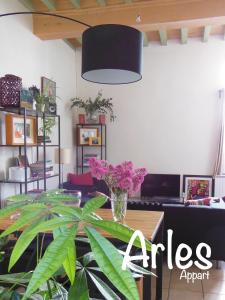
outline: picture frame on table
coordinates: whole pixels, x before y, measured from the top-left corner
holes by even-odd
[[[101,137],[89,137],[89,145],[92,146],[100,146],[101,144]]]
[[[35,145],[37,142],[37,127],[36,118],[34,117],[27,117],[26,120],[26,132],[25,134],[24,131],[24,117],[20,115],[5,114],[5,119],[6,139],[6,144],[9,145],[24,145],[24,140],[25,136],[24,135],[26,134],[26,143],[29,145]]]
[[[183,175],[183,186],[184,200],[199,199],[210,197],[212,197],[214,193],[214,181],[212,176],[202,175]]]
[[[78,128],[77,137],[77,142],[79,146],[85,145],[89,146],[89,139],[92,138],[97,138],[98,136],[98,128],[82,127],[83,128]]]

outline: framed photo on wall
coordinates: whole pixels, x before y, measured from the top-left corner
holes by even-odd
[[[37,137],[36,132],[37,134],[36,122],[36,118],[34,117],[27,117],[26,120],[26,129],[24,133],[24,117],[19,115],[6,114],[5,118],[6,134],[6,144],[9,145],[23,145],[25,136],[26,134],[26,141],[28,145],[33,145],[37,143]]]
[[[89,145],[89,140],[91,139],[98,138],[98,128],[92,128],[86,127],[88,128],[78,128],[77,136],[78,138],[78,145]]]
[[[212,176],[198,175],[184,175],[183,178],[183,189],[185,200],[196,199],[200,199],[204,198],[211,197],[213,196],[214,188],[214,183],[213,178]]]
[[[43,95],[50,97],[51,101],[51,103],[56,103],[56,82],[53,81],[45,77],[41,77],[41,91]]]

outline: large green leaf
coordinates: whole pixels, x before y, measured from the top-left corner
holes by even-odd
[[[30,231],[30,234],[35,234],[35,235],[40,232],[42,232],[51,231],[56,229],[60,227],[60,226],[69,225],[74,223],[74,220],[70,217],[55,217],[51,219],[46,221],[39,224]]]
[[[68,295],[68,300],[89,300],[89,295],[87,281],[86,275],[84,269],[82,269],[76,273],[76,276],[74,284],[70,287]]]
[[[3,218],[8,216],[13,213],[17,210],[22,206],[24,206],[24,202],[19,202],[21,203],[16,203],[8,206],[2,209],[0,209],[0,218]]]
[[[42,217],[31,224],[25,229],[19,237],[12,251],[9,263],[9,271],[13,267],[18,260],[35,237],[37,235],[35,234],[30,234],[30,231],[45,219]]]
[[[129,300],[139,300],[139,296],[136,284],[133,278],[131,273],[128,269],[122,270],[123,257],[113,245],[105,238],[93,228],[89,227],[85,227],[84,229],[90,241],[91,248],[94,254],[97,263],[103,272],[106,276],[119,291]]]
[[[82,217],[82,209],[78,207],[71,207],[63,205],[58,205],[56,206],[51,208],[51,212],[56,213],[62,215],[66,215],[73,216],[80,220]]]
[[[131,237],[135,231],[127,226],[113,221],[103,220],[95,220],[91,218],[87,218],[86,220],[93,225],[98,228],[102,229],[107,232],[111,234],[113,237],[123,241],[127,243],[129,242]],[[141,248],[140,238],[136,238],[133,244],[135,246],[139,248]],[[149,251],[151,251],[151,243],[146,239],[145,238],[146,249]]]
[[[76,226],[67,229],[60,235],[54,240],[51,243],[46,250],[44,254],[39,263],[35,269],[24,296],[23,299],[29,298],[30,295],[34,292],[45,282],[59,269],[66,258],[68,253],[67,249],[70,243],[72,239],[73,241],[76,230]]]
[[[8,274],[0,275],[0,282],[15,284],[23,284],[28,283],[31,277],[31,274],[29,273],[11,273],[13,274]]]
[[[39,202],[60,202],[58,203],[63,202],[61,203],[66,202],[72,202],[77,201],[78,203],[79,199],[76,197],[71,195],[63,194],[45,194],[40,197]]]
[[[7,199],[7,200],[12,201],[18,202],[19,201],[33,201],[34,199],[32,195],[28,194],[19,194],[17,195],[9,196]]]
[[[102,280],[96,275],[94,273],[88,272],[89,275],[96,286],[100,292],[105,298],[105,299],[110,300],[121,300],[111,288]]]
[[[32,203],[34,204],[30,204],[24,205],[21,209],[22,211],[26,211],[38,209],[48,209],[48,207],[43,203]]]
[[[74,241],[76,233],[75,231],[74,239],[72,239],[68,245],[67,250],[68,252],[66,258],[63,263],[63,266],[66,273],[72,285],[74,282],[76,270],[76,254],[75,241]],[[54,231],[54,238],[56,238],[64,232],[64,231],[68,229],[64,227],[60,227]],[[78,225],[77,223],[76,227],[76,231],[77,231]]]
[[[86,266],[91,262],[95,260],[94,255],[92,252],[89,252],[84,255],[83,254],[83,259],[82,259],[84,267],[85,266]]]
[[[20,229],[24,226],[28,224],[37,219],[37,217],[42,216],[40,215],[44,212],[41,210],[37,210],[35,211],[27,211],[20,214],[19,219],[18,219],[3,232],[0,236],[0,238],[1,238],[10,234]]]
[[[87,215],[93,212],[97,209],[103,206],[104,204],[107,200],[107,196],[102,196],[104,195],[100,196],[99,196],[87,201],[84,207],[83,208],[83,215]]]

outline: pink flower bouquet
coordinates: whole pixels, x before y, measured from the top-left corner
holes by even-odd
[[[127,202],[127,194],[133,194],[139,191],[142,183],[147,172],[146,168],[140,168],[134,169],[133,163],[130,161],[126,161],[118,165],[114,166],[106,161],[104,160],[99,160],[94,157],[89,159],[89,166],[93,177],[104,180],[108,186],[111,192],[111,200],[114,219],[116,221],[122,221],[125,216],[126,212]]]

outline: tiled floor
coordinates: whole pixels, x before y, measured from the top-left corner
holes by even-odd
[[[188,284],[185,278],[180,279],[181,270],[174,268],[172,271],[168,270],[167,266],[168,265],[164,264],[163,286],[163,300],[221,300],[225,300],[225,263],[220,261],[220,269],[216,269],[215,265],[209,272],[209,279],[198,279],[193,283],[189,282]],[[152,299],[154,300],[155,287],[155,283],[153,279],[152,286]],[[193,272],[200,273],[201,271],[196,268],[192,268],[187,270],[189,272]]]

